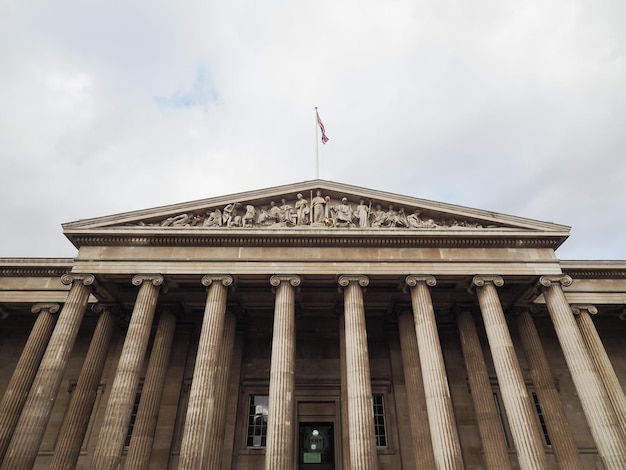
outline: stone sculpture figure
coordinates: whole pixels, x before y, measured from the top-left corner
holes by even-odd
[[[436,227],[436,223],[431,219],[423,219],[420,217],[421,211],[417,209],[412,213],[407,216],[407,223],[410,228],[432,228]]]
[[[349,204],[347,198],[343,197],[341,201],[341,204],[335,205],[332,211],[336,224],[347,224],[349,227],[354,225],[353,221],[354,217],[353,210]]]
[[[398,212],[393,209],[393,205],[389,204],[388,209],[385,214],[385,219],[383,223],[383,225],[387,227],[391,227],[395,226],[397,220]]]
[[[312,212],[313,218],[312,223],[323,223],[326,216],[326,207],[327,201],[322,197],[321,193],[322,192],[318,190],[315,197],[312,200]]]
[[[294,212],[294,207],[287,203],[285,198],[281,199],[281,204],[280,208],[281,212],[281,221],[286,223],[295,225],[297,216]]]
[[[273,223],[277,223],[281,221],[282,216],[281,212],[281,208],[273,201],[271,201],[270,206],[270,208],[268,212],[268,219],[272,221]]]
[[[175,226],[188,225],[194,216],[186,213],[175,216],[170,217],[162,221],[160,225],[163,226]]]
[[[246,205],[246,212],[242,218],[242,227],[250,226],[250,227],[254,226],[255,222],[256,214],[256,210],[254,206],[252,205]]]
[[[361,199],[355,211],[354,215],[359,221],[359,227],[364,228],[368,227],[369,225],[370,207],[365,205],[365,200]]]
[[[241,226],[241,217],[237,213],[239,207],[241,207],[241,203],[235,202],[237,203],[232,203],[227,205],[223,210],[223,225],[228,227],[235,226]]]
[[[218,208],[213,211],[207,213],[207,216],[204,221],[203,224],[204,227],[210,227],[221,226],[223,221],[221,212]]]
[[[298,193],[297,196],[297,202],[295,203],[296,217],[296,225],[304,225],[308,224],[309,214],[310,211],[308,205],[308,201],[304,198],[302,194]]]
[[[380,204],[376,204],[376,208],[371,214],[371,226],[377,228],[382,226],[386,219],[386,215],[384,211],[382,209]]]

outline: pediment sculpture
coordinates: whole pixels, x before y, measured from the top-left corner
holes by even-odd
[[[140,222],[139,225],[169,227],[238,228],[304,228],[308,227],[315,228],[405,229],[472,228],[485,228],[480,222],[449,217],[424,214],[420,208],[396,207],[392,204],[381,201],[374,202],[361,198],[356,202],[350,201],[347,197],[337,198],[322,195],[322,191],[318,190],[308,198],[299,193],[293,199],[277,198],[267,203],[255,203],[255,201],[232,202],[221,206],[177,214],[164,219]]]

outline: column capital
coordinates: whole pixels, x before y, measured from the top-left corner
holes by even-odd
[[[61,306],[57,303],[37,303],[32,306],[31,311],[33,313],[38,313],[42,311],[43,310],[47,310],[50,314],[54,314],[58,312]]]
[[[61,276],[61,282],[66,285],[71,285],[75,281],[80,281],[86,286],[93,284],[95,280],[95,276],[91,274],[86,274],[66,273]]]
[[[93,313],[101,314],[107,312],[111,313],[114,317],[121,317],[123,313],[122,308],[118,304],[112,303],[105,303],[99,302],[92,305],[91,309]]]
[[[512,316],[517,317],[523,313],[526,312],[532,315],[537,315],[540,311],[540,307],[535,304],[530,304],[528,305],[516,305],[510,308],[509,312]]]
[[[430,287],[434,287],[436,284],[436,278],[431,275],[408,275],[405,279],[405,283],[410,287],[415,287],[419,283],[424,283]]]
[[[164,280],[162,275],[157,274],[137,274],[132,279],[132,284],[136,286],[141,286],[145,281],[149,281],[155,286],[159,286],[163,285]]]
[[[284,282],[288,282],[294,287],[300,286],[301,280],[300,276],[296,275],[273,275],[270,279],[270,283],[273,287],[277,287]]]
[[[560,284],[563,288],[571,285],[573,281],[571,277],[566,275],[546,275],[539,278],[539,284],[543,287],[550,287],[556,283]]]
[[[352,283],[358,283],[358,286],[365,287],[369,285],[369,278],[364,275],[342,275],[338,277],[338,282],[340,286],[345,287]]]
[[[492,284],[497,287],[500,287],[504,285],[504,281],[502,277],[498,275],[477,275],[472,278],[471,287],[481,287],[487,284]]]
[[[215,282],[219,282],[225,287],[231,286],[233,283],[233,277],[229,275],[223,274],[208,274],[203,277],[201,281],[202,285],[208,287]]]
[[[581,313],[586,311],[589,315],[594,315],[598,313],[598,309],[594,305],[588,304],[572,304],[571,307],[572,311],[574,315],[578,315]]]

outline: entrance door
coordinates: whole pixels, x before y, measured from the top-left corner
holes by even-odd
[[[299,470],[334,470],[335,468],[333,423],[324,422],[322,423],[300,423],[299,432]]]

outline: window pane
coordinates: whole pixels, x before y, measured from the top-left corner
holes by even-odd
[[[382,394],[373,394],[373,400],[374,422],[376,441],[376,447],[387,447],[386,427],[385,418],[384,402]]]
[[[266,447],[268,405],[268,395],[251,395],[250,399],[248,419],[247,444],[248,447]]]

